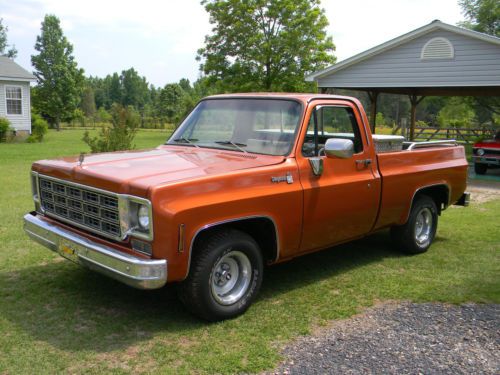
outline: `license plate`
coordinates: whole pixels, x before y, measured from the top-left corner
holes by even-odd
[[[59,244],[59,254],[64,257],[72,261],[76,262],[78,257],[76,251],[76,247],[72,244],[70,242],[62,240]]]

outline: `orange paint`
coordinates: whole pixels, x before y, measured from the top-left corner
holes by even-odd
[[[273,156],[218,149],[197,148],[186,145],[163,145],[151,150],[87,155],[81,167],[77,157],[39,161],[33,164],[33,170],[42,174],[117,193],[134,195],[149,199],[153,208],[154,238],[152,242],[153,258],[168,260],[168,281],[181,281],[188,273],[193,238],[200,230],[212,224],[245,217],[263,216],[273,220],[278,232],[279,258],[275,261],[281,261],[366,235],[378,229],[404,223],[407,218],[413,196],[419,188],[437,184],[450,186],[450,204],[459,199],[465,189],[467,168],[463,147],[440,147],[376,154],[367,119],[361,105],[356,99],[336,96],[307,94],[239,94],[222,96],[217,98],[284,98],[299,101],[303,109],[299,130],[290,153],[285,156]],[[316,105],[331,105],[351,108],[361,132],[363,151],[347,159],[322,157],[324,168],[322,176],[314,176],[308,159],[301,152],[311,114]],[[144,257],[132,250],[128,239],[119,243],[92,235],[65,224],[61,225],[98,242],[122,251]],[[183,225],[183,250],[179,251],[179,229]],[[355,162],[367,159],[372,162],[368,165]],[[288,184],[287,175],[293,182]],[[273,178],[282,178],[273,183]]]

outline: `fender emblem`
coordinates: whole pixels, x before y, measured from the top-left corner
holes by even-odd
[[[286,176],[281,176],[271,177],[271,182],[275,183],[286,182],[289,184],[292,184],[293,182],[293,178],[291,173],[289,172],[287,172]]]

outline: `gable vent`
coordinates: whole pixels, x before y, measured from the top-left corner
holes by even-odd
[[[449,40],[441,37],[437,37],[430,40],[426,43],[422,49],[421,56],[421,60],[432,59],[450,59],[454,58],[454,50],[453,46]]]

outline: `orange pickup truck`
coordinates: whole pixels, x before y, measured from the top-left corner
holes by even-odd
[[[31,238],[68,259],[137,288],[148,289],[160,288],[167,283],[178,283],[179,296],[188,309],[198,316],[211,321],[232,318],[244,312],[256,297],[262,282],[264,266],[362,237],[385,228],[390,228],[394,244],[402,251],[413,254],[425,252],[434,240],[439,214],[451,204],[468,205],[469,196],[466,192],[467,163],[463,148],[452,141],[404,142],[402,137],[372,135],[362,105],[355,98],[313,94],[236,94],[207,97],[202,99],[165,144],[151,150],[118,152],[40,161],[33,163],[31,177],[35,211],[24,216],[24,229]]]

